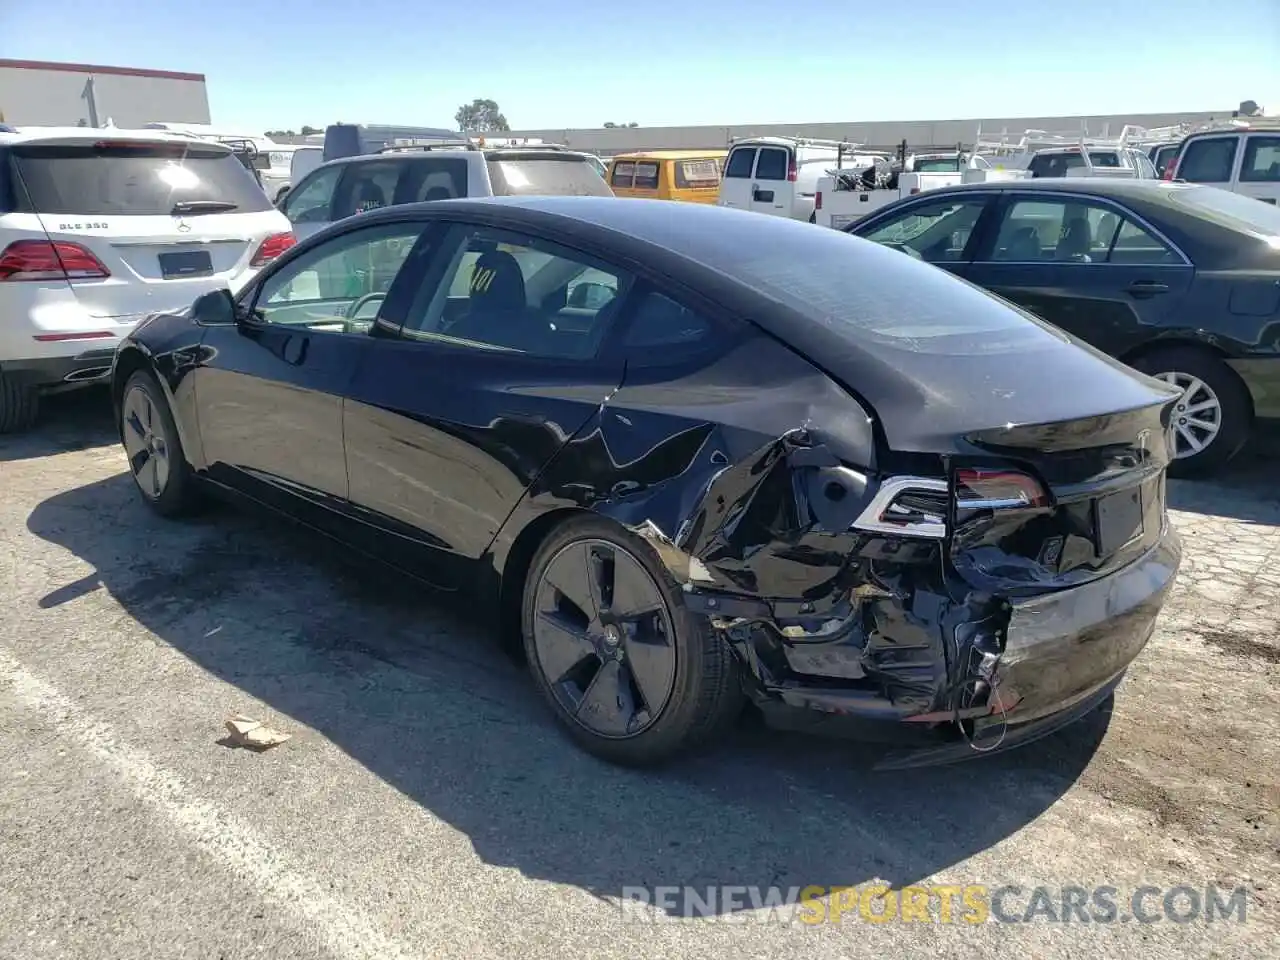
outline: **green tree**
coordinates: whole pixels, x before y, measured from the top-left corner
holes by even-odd
[[[307,125],[303,125],[300,130],[300,134],[303,136],[308,136],[323,133],[321,129]]]
[[[470,103],[460,106],[455,115],[455,120],[460,130],[467,133],[473,133],[507,131],[511,129],[507,120],[494,100],[477,98]]]

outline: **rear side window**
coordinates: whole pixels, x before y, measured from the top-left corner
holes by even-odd
[[[719,167],[715,158],[677,161],[674,165],[676,185],[680,188],[698,188],[713,187],[719,184],[720,176]]]
[[[414,202],[461,198],[468,196],[468,168],[466,160],[458,157],[439,156],[415,159],[405,165],[404,173],[397,186],[397,193],[393,203]]]
[[[1168,145],[1157,149],[1154,154],[1153,161],[1156,172],[1159,177],[1163,177],[1170,163],[1177,154],[1179,147],[1178,145]]]
[[[14,185],[17,209],[29,212],[84,215],[171,216],[177,203],[208,202],[231,205],[225,212],[261,212],[272,208],[269,200],[252,175],[234,155],[223,149],[180,143],[102,142],[26,144],[12,148],[17,181]]]
[[[788,162],[789,158],[786,150],[779,148],[760,148],[755,177],[759,180],[768,180],[775,181],[787,179]]]
[[[625,348],[641,350],[646,348],[677,347],[699,343],[711,335],[712,328],[709,321],[694,311],[658,293],[650,293],[641,301],[627,329],[623,342]]]
[[[1248,137],[1240,177],[1241,182],[1280,182],[1280,136],[1255,136]]]
[[[1177,166],[1176,175],[1179,179],[1197,183],[1226,183],[1230,181],[1236,153],[1238,137],[1227,137],[1195,139],[1187,143]]]
[[[725,177],[736,179],[750,179],[757,151],[753,148],[739,147],[731,151],[725,169]]]
[[[487,165],[494,193],[499,196],[557,195],[610,196],[612,192],[584,157],[572,155],[510,156],[497,155],[488,159]]]
[[[397,183],[406,164],[391,161],[353,163],[348,165],[345,174],[339,184],[335,205],[335,216],[339,219],[392,205],[396,194]]]

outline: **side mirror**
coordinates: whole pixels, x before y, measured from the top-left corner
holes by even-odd
[[[201,326],[224,325],[236,324],[236,312],[235,303],[229,289],[221,288],[206,293],[197,298],[192,305],[190,315],[193,322]]]

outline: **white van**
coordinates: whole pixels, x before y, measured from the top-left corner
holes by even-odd
[[[1164,179],[1185,181],[1218,187],[1275,205],[1280,203],[1280,120],[1268,119],[1249,122],[1239,122],[1230,127],[1193,133],[1183,140],[1178,153],[1165,170]]]
[[[815,199],[818,179],[837,166],[852,167],[868,166],[885,155],[859,152],[861,146],[840,141],[774,137],[755,137],[734,142],[725,161],[718,202],[722,206],[815,222]]]
[[[302,179],[324,162],[323,155],[323,147],[318,145],[296,146],[291,156],[289,190],[294,185],[300,183]]]

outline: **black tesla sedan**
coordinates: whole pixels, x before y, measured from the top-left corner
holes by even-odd
[[[1174,476],[1204,474],[1221,467],[1245,445],[1256,419],[1280,419],[1280,210],[1251,198],[1210,187],[1189,184],[1084,178],[973,184],[927,192],[890,205],[847,228],[854,235],[887,244],[1003,296],[1124,362],[1173,384],[1182,394],[1176,408]]]
[[[1147,640],[1181,557],[1164,508],[1172,391],[969,284],[880,246],[803,223],[701,205],[604,198],[528,198],[399,206],[347,219],[297,246],[237,293],[205,294],[185,314],[150,317],[117,352],[112,379],[122,441],[142,498],[164,516],[180,515],[211,490],[256,500],[446,589],[477,589],[524,645],[533,676],[555,715],[584,748],[619,763],[657,762],[715,733],[748,696],[776,721],[840,716],[918,731],[929,748],[915,756],[944,758],[1033,738],[1087,711],[1108,695]]]

